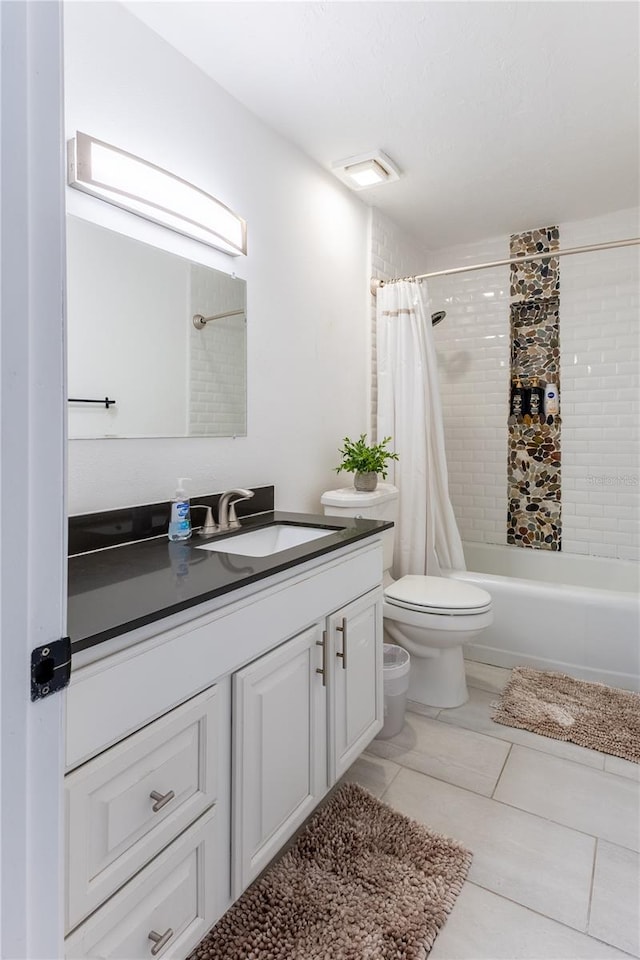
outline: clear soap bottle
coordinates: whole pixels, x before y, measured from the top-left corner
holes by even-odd
[[[192,532],[190,514],[190,504],[183,483],[191,478],[178,478],[178,484],[175,496],[171,503],[171,513],[168,534],[169,541],[181,541],[188,540],[191,536]]]

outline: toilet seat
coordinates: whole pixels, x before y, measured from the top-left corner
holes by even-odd
[[[468,583],[449,578],[418,575],[406,575],[388,586],[384,591],[384,599],[390,605],[404,609],[427,614],[447,616],[467,616],[489,612],[492,602],[490,594],[484,590]]]

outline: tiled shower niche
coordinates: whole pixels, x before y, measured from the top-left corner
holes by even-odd
[[[518,379],[526,389],[536,380],[541,387],[552,382],[560,386],[559,301],[560,276],[558,258],[552,255],[559,245],[558,227],[546,227],[511,236],[511,257],[541,253],[541,259],[511,266],[510,340],[511,344],[511,385]],[[561,547],[561,487],[560,416],[531,415],[526,413],[521,417],[509,416],[508,471],[508,510],[507,543],[520,546],[558,551]]]

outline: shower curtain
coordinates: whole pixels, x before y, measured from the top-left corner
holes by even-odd
[[[449,496],[437,362],[426,287],[415,282],[399,281],[381,286],[377,295],[377,441],[387,436],[394,438],[389,446],[398,453],[399,461],[392,464],[389,478],[399,487],[399,519],[396,527],[394,565],[394,575],[418,574],[439,575],[442,569],[465,569],[461,540]]]

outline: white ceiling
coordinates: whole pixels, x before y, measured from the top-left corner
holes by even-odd
[[[333,161],[381,147],[403,171],[401,181],[359,192],[362,199],[376,206],[431,249],[553,223],[584,218],[638,204],[639,90],[639,6],[634,2],[563,2],[559,0],[428,2],[322,2],[187,2],[128,2],[124,5],[273,128],[329,170]]]

